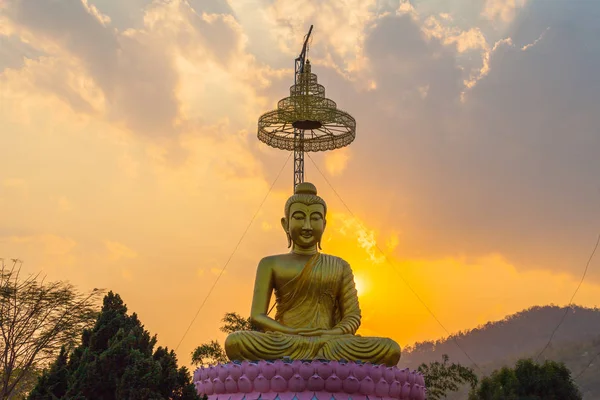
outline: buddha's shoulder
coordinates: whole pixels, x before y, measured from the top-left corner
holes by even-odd
[[[263,257],[259,262],[259,265],[263,265],[270,266],[276,265],[281,262],[281,261],[286,259],[289,258],[289,254],[277,254],[275,255],[271,255]]]
[[[335,263],[341,265],[341,266],[350,268],[350,266],[348,262],[342,258],[338,256],[322,253],[322,256],[327,258],[333,263]]]

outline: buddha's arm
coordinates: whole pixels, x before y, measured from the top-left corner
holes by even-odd
[[[267,258],[263,258],[258,265],[255,282],[252,305],[250,318],[252,323],[264,331],[275,331],[290,334],[294,334],[296,330],[279,323],[267,315],[270,300],[273,290],[273,286],[274,282],[272,262]]]
[[[361,318],[361,311],[359,305],[357,293],[355,286],[354,277],[350,267],[347,263],[344,267],[343,277],[340,285],[340,289],[338,295],[338,300],[342,318],[333,329],[337,331],[341,331],[344,334],[353,334],[359,329]]]

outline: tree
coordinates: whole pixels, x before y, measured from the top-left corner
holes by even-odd
[[[46,367],[57,355],[62,347],[71,348],[76,344],[83,330],[93,324],[98,312],[97,300],[101,294],[101,290],[95,289],[89,293],[82,293],[70,284],[62,281],[47,282],[38,275],[31,275],[23,278],[21,272],[22,261],[13,258],[11,266],[5,264],[4,259],[0,261],[0,398],[4,399],[28,392],[33,385],[40,370]]]
[[[221,363],[225,363],[229,361],[221,344],[214,340],[210,342],[200,345],[192,353],[192,364],[199,366],[203,366]],[[230,312],[225,314],[222,320],[223,324],[220,328],[221,331],[228,334],[236,331],[251,330],[254,328],[249,318],[245,318],[234,312]]]
[[[65,351],[61,353],[51,368],[41,376],[36,386],[29,396],[29,400],[56,399],[100,399],[104,400],[121,399],[145,399],[194,400],[198,399],[189,371],[184,367],[178,368],[175,353],[159,346],[155,351],[156,336],[152,336],[143,326],[135,313],[128,315],[126,307],[119,295],[110,292],[104,297],[103,307],[93,328],[83,331],[81,344],[67,357]]]
[[[570,371],[564,364],[553,361],[546,361],[541,365],[530,359],[522,359],[517,362],[514,368],[505,367],[495,371],[488,377],[483,378],[479,386],[470,393],[469,400],[576,400],[581,400],[582,396],[572,379]]]
[[[478,379],[472,368],[462,366],[462,365],[453,363],[449,365],[449,357],[445,353],[442,357],[442,362],[437,361],[427,364],[423,363],[418,367],[418,371],[424,375],[428,399],[433,400],[444,398],[448,392],[460,390],[460,386],[466,383],[470,384],[472,389],[476,387]]]

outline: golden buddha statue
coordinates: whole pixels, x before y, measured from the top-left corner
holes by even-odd
[[[265,257],[260,261],[257,270],[250,318],[253,325],[261,331],[239,331],[228,335],[225,344],[226,355],[232,360],[272,360],[287,357],[300,360],[317,359],[359,361],[395,366],[400,358],[400,346],[389,338],[363,337],[354,334],[360,326],[361,314],[353,274],[349,264],[341,258],[320,253],[320,241],[326,225],[326,203],[317,194],[316,186],[307,182],[296,185],[295,193],[287,201],[285,207],[285,217],[280,220],[288,238],[288,247],[292,248],[290,253]],[[274,290],[277,308],[275,319],[269,316],[269,303]]]

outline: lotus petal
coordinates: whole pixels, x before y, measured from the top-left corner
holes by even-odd
[[[396,380],[395,375],[394,367],[389,367],[385,369],[383,377],[384,377],[386,381],[390,384],[394,382]]]
[[[331,374],[325,381],[325,390],[329,392],[334,393],[341,391],[343,387],[343,383],[341,379],[334,374]]]
[[[213,384],[213,389],[215,394],[225,394],[225,387],[224,382],[219,379],[220,378],[216,378],[212,380]]]
[[[402,389],[402,387],[399,381],[395,380],[390,384],[389,391],[389,397],[393,398],[394,399],[399,399]]]
[[[325,380],[326,379],[330,376],[331,376],[334,371],[334,368],[328,363],[321,363],[316,366],[316,370],[318,375]]]
[[[280,375],[276,375],[271,379],[270,386],[271,384],[271,389],[273,392],[280,393],[285,391],[288,389],[288,385],[286,380],[281,376]]]
[[[202,382],[202,384],[204,392],[206,395],[210,395],[214,394],[214,389],[212,381],[210,379],[206,379],[206,380]]]
[[[390,384],[382,377],[379,380],[375,385],[375,394],[379,397],[388,397],[389,395]]]
[[[228,369],[229,373],[229,377],[230,376],[236,381],[242,376],[243,372],[241,365],[231,364]]]
[[[405,369],[397,369],[396,372],[395,370],[396,380],[400,382],[402,386],[403,384],[407,382],[408,378],[407,373]]]
[[[244,373],[252,382],[256,379],[260,372],[259,367],[255,364],[249,363],[251,364],[248,364],[244,371]]]
[[[369,375],[360,382],[360,386],[359,393],[365,395],[369,395],[374,394],[375,384]]]
[[[412,385],[410,393],[410,398],[416,400],[418,399],[420,390],[420,385],[415,384],[413,385]]]
[[[318,391],[320,392],[315,392],[315,397],[319,400],[331,400],[332,396],[332,394],[328,392],[324,391]]]
[[[280,399],[281,400],[293,400],[296,394],[293,392],[286,391],[288,392],[283,392],[278,394]]]
[[[363,364],[361,365],[356,365],[352,371],[352,374],[360,381],[362,381],[368,374],[368,367]]]
[[[315,374],[309,378],[307,382],[307,388],[309,391],[313,391],[315,392],[324,390],[324,381],[319,375]]]
[[[278,394],[271,391],[265,393],[261,393],[261,400],[275,400],[278,395]]]
[[[300,392],[296,394],[298,400],[313,400],[314,396],[314,392],[310,391],[303,391],[305,392]]]
[[[349,365],[345,363],[340,363],[335,367],[335,371],[334,373],[342,380],[347,378],[350,374],[351,369]]]
[[[383,376],[383,374],[385,370],[385,366],[381,365],[376,365],[372,367],[371,367],[369,371],[370,376],[374,382],[378,382]]]
[[[353,394],[358,392],[360,388],[360,383],[357,378],[353,376],[348,377],[342,381],[342,385],[344,392],[348,393],[349,394]]]
[[[314,375],[315,371],[315,370],[314,366],[307,362],[305,362],[300,366],[298,374],[304,379],[307,380]]]
[[[225,389],[226,393],[237,393],[238,391],[238,386],[235,380],[230,376],[228,376],[225,380],[224,385],[225,383]]]
[[[289,381],[288,383],[288,387],[289,391],[294,392],[301,392],[305,390],[307,385],[307,381],[298,374],[295,374]]]
[[[407,382],[402,385],[402,387],[400,399],[408,399],[411,391],[411,385]]]
[[[276,374],[276,368],[274,364],[270,363],[264,363],[263,365],[259,364],[259,367],[263,376],[267,379],[269,380],[273,378]]]
[[[269,391],[270,391],[270,381],[267,379],[261,374],[260,374],[254,379],[253,384],[254,390],[261,393],[265,393]]]
[[[251,381],[246,375],[242,375],[237,381],[238,389],[240,392],[245,393],[251,393],[253,390],[253,386]]]
[[[294,377],[294,370],[291,364],[285,364],[281,363],[283,364],[278,368],[278,374],[282,376],[286,381],[290,379],[293,375]]]

